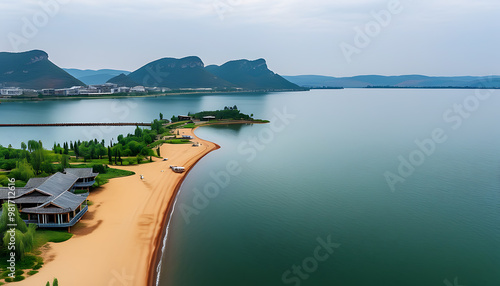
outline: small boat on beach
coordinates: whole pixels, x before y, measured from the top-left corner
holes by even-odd
[[[185,168],[184,167],[174,166],[170,166],[170,167],[173,171],[177,173],[181,173],[185,172]]]

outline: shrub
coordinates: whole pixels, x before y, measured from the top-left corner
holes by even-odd
[[[21,281],[25,279],[25,277],[21,275],[22,276],[17,276],[12,280],[15,282]]]
[[[93,164],[92,166],[93,172],[97,173],[104,174],[107,172],[107,168],[109,168],[105,165],[101,164]]]

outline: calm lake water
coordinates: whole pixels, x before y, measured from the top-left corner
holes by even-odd
[[[161,286],[236,285],[333,285],[346,286],[377,285],[392,286],[463,285],[500,286],[500,131],[496,124],[500,121],[500,91],[492,92],[470,90],[346,89],[342,90],[319,90],[307,92],[235,95],[183,96],[135,99],[63,101],[28,103],[1,103],[0,122],[97,122],[150,121],[161,112],[168,118],[175,114],[214,109],[236,104],[244,113],[254,113],[255,118],[271,119],[274,124],[206,127],[196,130],[198,136],[219,144],[222,148],[206,156],[189,174],[180,191],[170,225],[161,267],[160,282]],[[133,132],[133,127],[112,130],[73,128],[18,129],[0,129],[0,144],[18,146],[22,140],[41,139],[49,146],[55,141],[87,139],[88,134],[100,135],[108,141],[122,132]]]

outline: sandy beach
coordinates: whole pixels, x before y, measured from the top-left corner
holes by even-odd
[[[91,192],[89,199],[93,203],[79,224],[72,228],[73,238],[63,243],[50,243],[45,246],[43,255],[45,264],[38,273],[15,285],[42,285],[56,277],[61,285],[81,286],[94,285],[146,285],[157,260],[156,256],[164,228],[164,223],[179,187],[187,172],[182,174],[175,173],[170,170],[169,165],[184,166],[189,171],[201,158],[210,152],[219,148],[216,144],[197,138],[191,129],[180,129],[181,134],[194,136],[196,141],[202,144],[198,147],[194,147],[189,144],[164,144],[160,149],[162,157],[169,158],[168,162],[157,159],[152,163],[135,166],[117,167],[116,168],[134,171],[137,175],[113,179],[106,185]],[[144,180],[139,179],[142,173]]]

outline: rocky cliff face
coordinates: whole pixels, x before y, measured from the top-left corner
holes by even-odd
[[[30,56],[30,60],[29,64],[33,64],[40,61],[48,60],[48,58],[49,58],[47,53],[43,51],[37,51],[39,50],[33,52]]]

